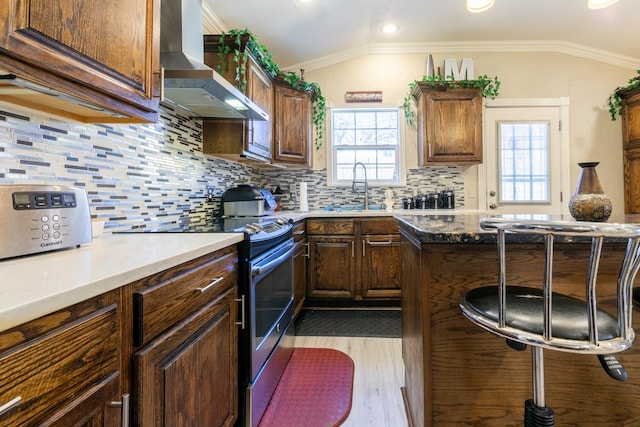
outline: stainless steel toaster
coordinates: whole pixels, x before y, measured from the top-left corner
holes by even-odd
[[[90,212],[86,193],[83,189],[72,187],[48,185],[0,185],[0,259],[72,247],[91,242],[92,238]]]

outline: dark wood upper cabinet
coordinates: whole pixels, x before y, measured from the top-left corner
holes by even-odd
[[[454,88],[432,87],[424,82],[419,82],[415,87],[412,94],[417,103],[419,162],[421,166],[433,164],[475,164],[482,163],[482,95],[480,89],[468,88]]]
[[[53,2],[44,0],[0,0],[0,69],[5,75],[12,74],[27,81],[28,89],[0,79],[0,100],[81,122],[157,122],[160,83],[159,44],[160,0],[106,0],[99,2],[79,0],[62,0]],[[53,89],[63,96],[52,96],[41,93]],[[73,97],[78,103],[65,100],[65,96]],[[35,91],[31,84],[37,85]]]
[[[219,36],[204,35],[204,63],[216,71],[221,70],[221,75],[240,90],[253,102],[269,115],[269,120],[233,120],[205,119],[203,123],[203,150],[205,154],[235,160],[251,159],[267,163],[272,159],[272,128],[273,86],[271,76],[262,69],[251,53],[247,51],[246,62],[240,62],[244,67],[244,75],[236,76],[236,63],[234,59],[234,49],[238,48],[244,53],[246,46],[230,45],[232,51],[224,57],[218,54]]]
[[[311,123],[312,102],[309,93],[293,89],[285,83],[275,84],[274,105],[273,141],[274,145],[273,162],[303,166],[311,166],[311,158],[310,151],[311,143],[310,139],[312,134]]]
[[[625,214],[632,214],[640,213],[640,89],[620,92],[622,103],[623,162],[624,174]]]

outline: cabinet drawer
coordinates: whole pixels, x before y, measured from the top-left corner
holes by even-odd
[[[138,346],[147,342],[209,301],[223,290],[237,285],[237,268],[238,258],[236,248],[232,246],[216,252],[212,254],[167,270],[139,281],[134,284],[133,302],[134,306],[134,345]]]
[[[0,406],[15,400],[15,405],[0,415],[0,426],[13,426],[39,425],[63,407],[67,406],[101,381],[119,372],[119,329],[117,304],[112,304],[77,317],[75,309],[62,310],[0,334],[0,339],[6,334],[29,336],[35,330],[39,329],[45,324],[52,324],[57,326],[44,333],[0,354]],[[62,318],[68,323],[59,324]]]
[[[320,235],[324,234],[337,235],[354,235],[354,219],[319,220],[307,219],[307,234],[313,234]]]
[[[294,241],[298,242],[299,241],[305,239],[305,224],[304,220],[299,222],[295,223],[292,230],[293,234]]]
[[[397,223],[391,218],[376,218],[374,219],[364,219],[360,220],[360,234],[399,234]]]

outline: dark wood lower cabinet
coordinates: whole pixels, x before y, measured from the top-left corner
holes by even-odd
[[[111,403],[121,401],[121,368],[120,361],[122,349],[120,331],[121,307],[119,301],[119,291],[115,290],[39,318],[0,333],[0,407],[14,401],[0,413],[0,426],[104,426],[120,426],[122,417],[122,410]]]
[[[362,259],[361,291],[363,298],[400,298],[401,290],[400,236],[395,234],[389,234],[385,235],[367,235],[361,237]]]
[[[73,402],[41,425],[55,427],[96,427],[100,426],[109,427],[119,427],[124,425],[123,418],[130,415],[128,412],[123,415],[122,401],[120,395],[120,380],[119,373],[114,373],[95,385]]]
[[[351,299],[355,298],[355,236],[308,236],[309,245],[310,263],[308,297],[313,298],[334,298]]]
[[[134,426],[193,427],[225,427],[234,425],[238,417],[238,332],[237,271],[238,257],[236,247],[232,245],[149,276],[0,333],[0,427],[54,426],[59,427],[120,427],[131,421]]]
[[[374,217],[355,219],[307,219],[307,231],[309,246],[309,261],[308,298],[331,300],[347,303],[356,301],[365,305],[369,302],[398,304],[401,294],[400,241],[397,226],[390,217]]]
[[[173,327],[136,352],[133,357],[134,376],[135,418],[137,426],[169,426],[173,427],[212,426],[232,426],[237,417],[237,345],[235,297],[237,289],[233,288],[217,299]]]

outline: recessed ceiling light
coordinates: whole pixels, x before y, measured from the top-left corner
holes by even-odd
[[[588,0],[588,7],[591,9],[599,9],[607,7],[612,5],[618,1],[619,0]]]
[[[469,12],[476,13],[483,12],[491,8],[494,4],[495,0],[466,0],[467,9]]]
[[[303,4],[309,4],[314,2],[316,0],[293,0],[296,2],[294,3]]]
[[[382,26],[382,32],[385,33],[389,34],[397,32],[399,28],[397,24],[393,23],[388,23]]]

